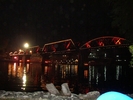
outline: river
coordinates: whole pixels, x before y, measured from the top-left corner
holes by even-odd
[[[75,93],[84,93],[93,90],[103,91],[114,90],[121,91],[126,93],[131,92],[133,92],[132,90],[133,86],[132,87],[133,81],[132,74],[131,74],[133,70],[132,68],[128,69],[128,74],[127,71],[124,72],[125,69],[122,69],[124,65],[123,66],[117,65],[116,65],[108,71],[106,70],[110,67],[106,66],[108,65],[100,67],[98,66],[90,66],[83,70],[83,79],[79,79],[80,76],[78,72],[78,66],[77,64],[73,65],[72,64],[66,65],[65,64],[55,65],[50,64],[48,65],[44,65],[40,63],[26,63],[26,64],[15,62],[1,61],[0,64],[0,90],[15,91],[42,91],[40,90],[47,91],[45,85],[48,83],[54,83],[54,84],[59,90],[61,84],[66,82],[69,84],[70,88],[71,91]],[[89,72],[87,71],[89,68]]]

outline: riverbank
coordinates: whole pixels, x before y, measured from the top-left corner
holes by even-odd
[[[71,93],[71,95],[67,96],[62,94],[56,95],[52,94],[49,92],[40,91],[32,92],[23,92],[7,91],[1,90],[0,93],[0,100],[96,100],[96,98],[100,95],[98,91],[94,91],[87,94],[79,94],[79,95]],[[92,94],[91,95],[91,96],[88,95]]]
[[[0,100],[96,100],[101,94],[97,91],[93,91],[89,92],[86,94],[77,94],[79,95],[75,94],[71,93],[71,94],[70,96],[62,95],[63,94],[58,95],[50,94],[50,92],[39,91],[33,92],[21,92],[17,91],[19,92],[12,91],[8,91],[0,90]],[[133,98],[133,94],[126,94],[129,96]]]

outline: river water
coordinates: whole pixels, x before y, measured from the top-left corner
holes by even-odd
[[[40,63],[34,64],[27,63],[25,67],[23,63],[11,62],[0,62],[0,77],[1,75],[0,80],[0,89],[9,90],[14,90],[18,91],[27,90],[31,91],[30,90],[34,91],[35,90],[39,90],[40,88],[40,83],[41,69],[41,65]]]
[[[60,68],[62,69],[58,69],[56,65],[55,64],[55,68],[52,68],[51,65],[47,66],[47,65],[44,66],[40,63],[29,63],[23,64],[25,63],[11,62],[6,61],[4,62],[0,62],[0,88],[1,90],[24,91],[35,91],[42,90],[46,91],[45,85],[48,83],[53,83],[58,87],[60,88],[61,83],[65,82],[69,82],[70,81],[72,77],[77,77],[77,70],[78,66],[76,65],[66,66],[65,64],[66,68],[65,69],[61,67]],[[69,77],[67,77],[67,74],[69,74]],[[68,67],[69,69],[69,70],[67,69]],[[68,71],[72,70],[71,71],[71,72]],[[70,75],[71,73],[71,77]]]
[[[26,64],[15,62],[1,61],[0,64],[0,90],[19,91],[47,91],[45,87],[46,84],[49,83],[54,83],[58,90],[59,89],[61,84],[66,82],[69,84],[70,88],[71,91],[75,93],[87,93],[88,91],[95,90],[102,91],[115,90],[126,93],[131,92],[133,92],[133,85],[132,87],[133,82],[132,73],[133,69],[131,68],[125,70],[128,70],[124,72],[125,69],[122,69],[124,65],[122,66],[118,65],[120,64],[112,65],[116,67],[114,67],[107,72],[108,66],[104,66],[97,68],[97,66],[90,66],[85,69],[84,68],[82,80],[81,78],[79,81],[79,77],[81,77],[78,72],[78,66],[77,64],[71,65],[73,64],[67,65],[54,65],[50,64],[48,65],[44,65],[40,63],[26,63]],[[89,72],[88,70],[89,68]]]

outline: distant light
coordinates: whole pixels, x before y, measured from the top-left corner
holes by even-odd
[[[27,62],[30,62],[30,60],[27,60]]]
[[[107,57],[107,54],[105,52],[104,57]]]
[[[84,63],[84,66],[88,66],[88,63]]]
[[[17,57],[16,56],[13,58],[17,60]]]
[[[30,54],[32,54],[32,50],[30,50]]]
[[[45,63],[50,63],[50,61],[48,60],[46,60]]]
[[[25,48],[28,48],[29,46],[28,42],[27,44],[26,42],[24,45]]]
[[[78,62],[78,59],[75,59],[75,62]]]
[[[119,55],[116,55],[116,57],[119,57]]]

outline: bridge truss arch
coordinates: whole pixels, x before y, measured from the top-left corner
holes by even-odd
[[[129,41],[124,38],[113,36],[102,36],[104,37],[100,37],[90,40],[81,46],[80,49],[85,49],[90,48],[101,47],[114,46],[127,45],[131,44],[129,42]]]

